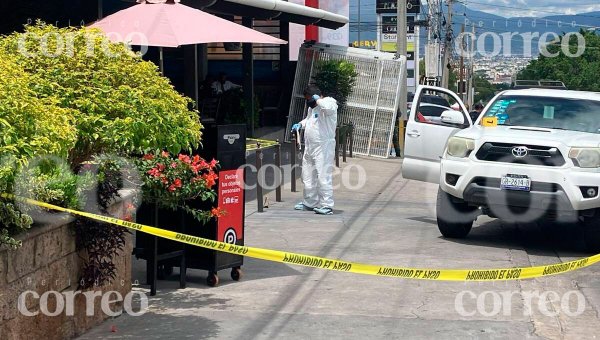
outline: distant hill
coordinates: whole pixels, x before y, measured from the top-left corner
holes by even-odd
[[[554,15],[537,18],[531,17],[517,17],[507,18],[484,12],[470,9],[461,4],[454,4],[453,9],[454,14],[453,21],[453,28],[456,36],[460,32],[463,22],[467,25],[466,31],[471,31],[471,25],[475,25],[477,35],[489,32],[500,35],[507,32],[520,34],[511,38],[510,45],[512,55],[522,55],[524,50],[523,39],[518,35],[530,33],[534,36],[538,34],[540,36],[548,32],[560,34],[568,32],[576,32],[589,26],[596,27],[600,26],[600,11],[571,15]],[[361,0],[361,40],[376,40],[376,17],[374,0]],[[350,20],[351,24],[350,41],[357,40],[358,23],[357,6],[351,6]],[[427,35],[427,31],[422,28],[420,49],[422,57]],[[493,51],[493,39],[489,36],[484,43],[485,51]],[[539,39],[532,38],[532,54],[537,55],[538,51]],[[427,6],[422,6],[422,13],[427,13]],[[503,52],[507,52],[507,46],[502,43]],[[444,6],[444,11],[447,11],[447,6]]]

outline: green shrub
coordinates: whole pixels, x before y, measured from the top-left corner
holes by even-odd
[[[11,202],[6,202],[2,201],[0,204],[0,221],[2,221],[2,226],[0,229],[0,245],[5,244],[13,248],[20,246],[20,242],[11,237],[29,228],[33,222],[31,217],[19,211],[19,209]]]
[[[33,222],[30,216],[22,213],[19,210],[11,200],[0,198],[0,245],[4,244],[14,248],[19,246],[20,242],[11,237],[28,229],[29,229]],[[6,156],[0,157],[0,193],[12,192],[12,184],[14,180],[15,173],[16,159]]]
[[[337,100],[340,105],[344,105],[353,88],[358,75],[355,71],[355,65],[349,62],[341,60],[318,61],[316,72],[314,78],[315,83],[325,95],[332,97]]]
[[[75,144],[77,136],[73,116],[69,110],[56,105],[56,100],[50,97],[39,98],[30,86],[38,82],[36,78],[24,71],[16,64],[14,57],[0,51],[0,189],[0,193],[12,193],[16,175],[20,168],[32,157],[49,154],[66,157]],[[21,243],[11,237],[30,228],[32,221],[31,217],[21,212],[11,200],[0,199],[0,244],[6,244],[12,247],[16,247]]]
[[[90,185],[91,175],[77,176],[70,170],[78,168],[79,164],[103,153],[126,155],[164,149],[176,153],[199,146],[202,127],[197,112],[189,109],[191,100],[179,94],[165,77],[161,76],[156,66],[128,50],[125,45],[110,43],[100,31],[88,29],[59,28],[39,22],[32,26],[26,26],[24,33],[15,33],[0,38],[0,192],[14,192],[46,202],[71,208],[81,208],[84,204],[82,192]],[[30,227],[32,218],[19,211],[12,200],[0,199],[0,244],[19,245],[12,236]],[[30,167],[27,160],[45,155],[68,157],[68,165],[58,162],[37,162]],[[111,197],[101,197],[102,202],[109,202],[116,190],[106,190],[106,183],[101,180],[100,191]]]
[[[75,147],[70,150],[69,158],[73,166],[90,159],[93,154],[108,153],[127,154],[133,152],[145,152],[158,149],[165,149],[176,152],[198,146],[202,133],[197,112],[189,110],[190,99],[180,95],[173,87],[167,78],[162,77],[155,64],[141,60],[140,56],[129,51],[125,45],[109,43],[104,35],[98,30],[69,28],[58,28],[38,22],[35,26],[26,26],[25,33],[14,33],[0,40],[0,49],[13,57],[19,66],[36,77],[36,82],[30,86],[40,97],[54,100],[59,107],[71,111],[74,117],[78,135]]]
[[[39,201],[73,209],[78,209],[82,208],[85,202],[85,198],[84,194],[91,186],[93,182],[93,177],[91,173],[75,174],[67,164],[54,159],[42,159],[33,166],[28,167],[22,171],[16,179],[15,187],[15,192],[20,196],[32,198]]]
[[[76,138],[76,132],[74,124],[74,118],[71,111],[57,106],[54,97],[38,98],[36,93],[29,87],[38,82],[36,78],[26,73],[15,63],[14,58],[0,50],[0,155],[12,154],[22,164],[28,159],[36,155],[51,154],[59,156],[67,156],[68,152],[75,146]]]

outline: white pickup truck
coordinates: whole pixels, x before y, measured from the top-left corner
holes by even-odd
[[[500,93],[491,100],[474,123],[457,95],[446,89],[422,85],[415,94],[407,124],[403,171],[404,178],[439,184],[437,203],[437,224],[444,237],[463,238],[468,235],[477,216],[482,214],[510,221],[528,222],[549,220],[554,224],[580,223],[584,229],[586,245],[590,251],[600,251],[600,93],[560,90],[538,89],[510,90]],[[461,110],[445,110],[437,117],[430,117],[419,111],[421,97],[434,95],[445,99],[456,109],[456,103]]]

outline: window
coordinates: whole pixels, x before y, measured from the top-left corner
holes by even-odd
[[[418,109],[416,110],[414,120],[421,123],[441,125],[448,125],[441,121],[441,116],[444,111],[454,110],[461,111],[457,103],[454,98],[444,93],[438,92],[429,92],[429,93],[421,95],[418,105]]]
[[[499,125],[545,128],[558,129],[592,133],[600,134],[600,101],[595,100],[563,98],[532,96],[502,96],[495,101],[485,113],[486,117],[496,117]]]

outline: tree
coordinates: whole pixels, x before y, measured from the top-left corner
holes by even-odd
[[[573,57],[565,54],[559,42],[552,42],[547,45],[547,50],[552,57],[542,55],[536,60],[532,60],[529,65],[518,74],[518,79],[531,80],[557,80],[561,81],[570,89],[577,90],[600,91],[600,61],[600,36],[593,32],[581,30],[579,33],[584,37],[585,47],[584,53],[577,57]],[[575,54],[577,50],[577,45],[578,41],[576,35],[571,35],[569,41],[570,54]],[[562,41],[565,37],[564,33],[558,41]]]
[[[473,81],[475,92],[474,103],[482,102],[486,102],[493,98],[498,90],[496,86],[492,84],[486,79],[478,75],[475,75]]]

